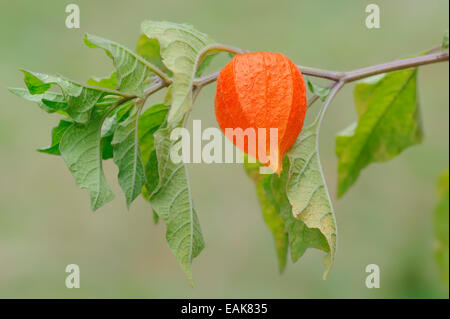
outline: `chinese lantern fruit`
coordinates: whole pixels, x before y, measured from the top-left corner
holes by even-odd
[[[306,95],[304,81],[301,73],[294,63],[281,53],[261,52],[256,52],[237,55],[221,70],[217,82],[215,105],[216,118],[221,129],[230,141],[243,151],[259,160],[274,171],[279,174],[281,170],[282,157],[295,141],[302,128],[307,108]],[[277,138],[272,133],[272,144],[270,138],[272,130],[277,129]],[[253,138],[251,132],[255,132]]]

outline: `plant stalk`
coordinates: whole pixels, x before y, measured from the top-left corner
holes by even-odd
[[[449,52],[440,52],[438,53],[431,53],[426,55],[399,60],[389,62],[355,70],[344,72],[331,71],[308,67],[298,66],[300,71],[305,75],[337,81],[342,81],[343,83],[347,83],[372,76],[378,74],[399,70],[430,64],[447,61],[449,60]],[[201,89],[203,87],[217,80],[219,72],[215,72],[203,77],[198,78],[194,80],[194,86]]]

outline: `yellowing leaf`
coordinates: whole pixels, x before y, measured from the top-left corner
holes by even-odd
[[[254,163],[248,163],[248,157],[246,154],[244,162],[244,167],[248,176],[251,178],[255,185],[257,197],[261,207],[263,218],[272,235],[278,260],[279,271],[281,272],[285,269],[288,249],[288,234],[286,230],[284,221],[280,214],[280,209],[279,205],[276,201],[272,201],[267,195],[265,189],[265,184],[270,182],[272,175],[263,175],[258,172],[261,166],[260,162]]]
[[[336,246],[336,240],[337,232],[334,212],[325,179],[324,178],[319,158],[318,137],[320,118],[320,114],[312,124],[303,129],[296,141],[287,153],[287,157],[289,161],[288,175],[286,184],[287,196],[292,207],[292,213],[295,218],[303,222],[309,230],[318,229],[326,240],[326,245],[324,246],[320,236],[313,233],[309,234],[310,238],[314,238],[315,248],[321,249],[327,252],[324,261],[326,268],[324,276],[325,279],[334,261]],[[287,170],[284,166],[283,170]]]

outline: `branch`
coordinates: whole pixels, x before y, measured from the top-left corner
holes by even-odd
[[[447,61],[449,60],[449,55],[448,51],[435,53],[438,49],[437,47],[427,51],[426,55],[393,61],[364,68],[344,72],[325,70],[309,67],[301,66],[297,66],[303,75],[326,79],[335,81],[327,87],[333,88],[337,86],[340,88],[347,83],[369,77],[375,75],[405,69],[430,64]],[[193,80],[193,98],[195,99],[203,87],[211,83],[216,81],[219,75],[220,71],[218,71]],[[223,51],[238,54],[246,53],[250,51],[220,44],[216,44],[205,48],[197,62],[201,61],[206,55],[214,51]],[[165,87],[169,86],[172,82],[157,76],[156,83],[145,90],[145,96],[148,96]],[[319,98],[315,95],[308,100],[308,108]]]
[[[331,71],[301,66],[298,66],[299,70],[305,75],[332,80],[337,82],[341,80],[344,84],[374,75],[423,65],[441,62],[449,60],[449,52],[441,52],[439,53],[431,53],[426,55],[399,60],[392,61],[387,63],[372,66],[360,69],[344,72]],[[203,77],[198,78],[194,80],[194,88],[198,90],[207,85],[217,80],[219,72],[215,72]],[[311,104],[318,98],[316,98],[309,104]]]
[[[355,70],[354,71],[346,72],[344,78],[343,76],[342,81],[346,83],[350,82],[371,76],[378,74],[399,70],[429,64],[446,61],[450,60],[449,59],[449,52],[441,52],[439,53],[435,53],[424,55],[422,56],[399,60],[377,65]]]
[[[171,84],[172,82],[172,80],[160,69],[154,65],[143,58],[139,57],[139,60],[157,75],[167,86]]]
[[[331,80],[338,81],[345,76],[344,72],[331,71],[314,68],[302,66],[297,66],[303,75],[307,75],[322,78]],[[194,85],[201,88],[204,86],[209,84],[217,80],[220,71],[209,74],[203,77],[198,78],[194,80]]]
[[[319,96],[317,95],[313,95],[308,101],[307,107],[309,108],[310,107],[319,99]],[[335,81],[337,82],[334,82],[326,86],[326,88],[328,88],[333,89],[339,81]]]
[[[345,72],[331,71],[308,67],[297,65],[297,66],[303,75],[306,75],[331,80],[338,81],[342,79],[345,75]]]
[[[327,110],[331,102],[342,87],[344,86],[345,82],[343,81],[336,81],[338,82],[334,82],[331,86],[331,90],[325,102],[325,104],[321,111],[320,115],[319,124],[318,126],[320,131],[320,129],[321,125]]]
[[[196,63],[196,67],[198,67],[200,62],[209,54],[216,52],[226,52],[234,54],[240,54],[249,53],[250,51],[223,44],[219,44],[215,44],[209,45],[202,49],[198,56]]]
[[[149,96],[163,88],[169,86],[170,84],[170,83],[165,81],[158,76],[156,76],[155,79],[155,83],[151,86],[146,89],[145,89],[144,93],[145,99],[144,97],[145,101]]]
[[[117,95],[126,98],[135,98],[136,96],[132,94],[130,94],[113,89],[110,89],[102,87],[85,84],[80,84],[74,81],[71,82],[76,83],[87,88],[93,89],[95,90],[99,90],[104,92],[109,93],[113,95]]]

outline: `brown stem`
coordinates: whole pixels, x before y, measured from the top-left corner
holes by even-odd
[[[144,94],[146,99],[147,98],[152,94],[160,90],[161,89],[170,85],[171,84],[164,81],[164,80],[159,77],[156,77],[155,83],[151,86],[146,89],[145,88]]]
[[[342,87],[346,83],[351,82],[379,74],[430,64],[441,62],[450,60],[448,51],[435,53],[438,48],[432,48],[426,55],[393,61],[368,67],[345,72],[333,71],[325,70],[302,66],[298,66],[299,70],[305,75],[331,80],[335,81],[327,87],[333,87],[338,81]],[[193,88],[194,100],[203,87],[217,80],[220,72],[216,72],[194,79],[193,84]],[[223,45],[217,45],[209,47],[204,53],[212,51],[223,51],[236,53],[237,54],[246,53],[249,51]],[[157,82],[145,90],[145,95],[148,96],[161,89],[170,85],[172,83],[160,78]],[[314,94],[307,103],[309,108],[319,97]]]
[[[441,52],[439,53],[434,53],[416,57],[409,58],[407,59],[397,60],[390,62],[351,71],[345,73],[345,75],[342,79],[343,82],[347,83],[378,74],[399,70],[410,68],[422,65],[430,64],[449,60],[449,52]]]
[[[345,72],[330,71],[307,67],[302,66],[298,66],[301,72],[305,75],[337,81],[341,81],[345,83],[354,81],[374,75],[423,65],[446,61],[449,61],[449,52],[440,52],[438,53],[432,53],[422,56],[399,60],[392,61],[390,62]],[[217,80],[219,72],[215,72],[203,77],[197,78],[194,82],[194,86],[200,88]]]

